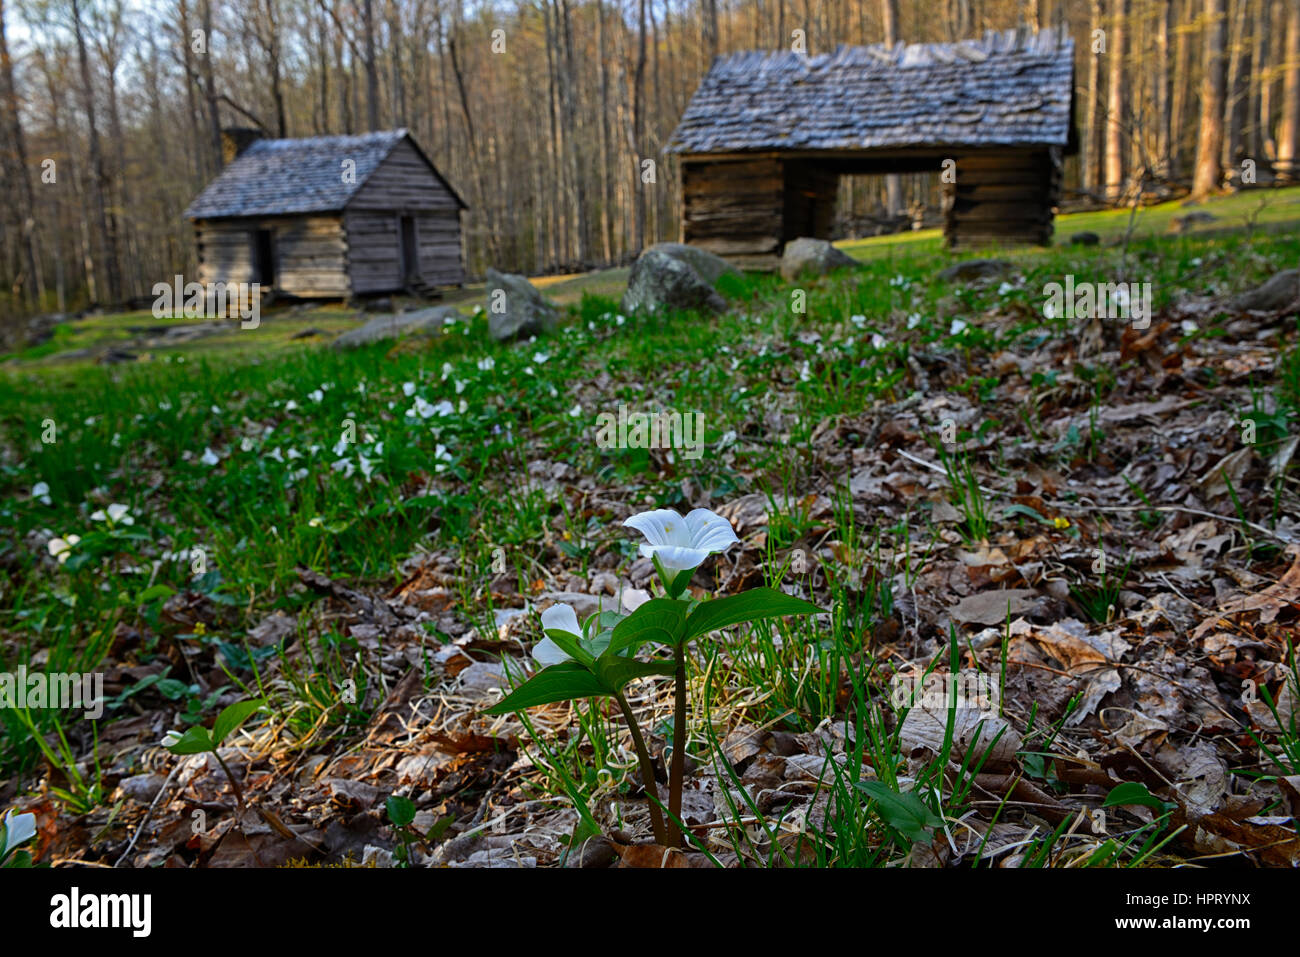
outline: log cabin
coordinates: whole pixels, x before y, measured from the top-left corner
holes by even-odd
[[[1060,193],[1063,157],[1079,150],[1074,118],[1073,41],[1066,30],[988,32],[982,39],[947,43],[846,46],[816,57],[797,52],[743,52],[717,58],[700,84],[665,150],[680,157],[681,241],[706,248],[744,268],[773,269],[786,243],[801,236],[831,239],[840,175],[939,172],[943,188],[945,242],[952,249],[988,244],[1049,244]]]
[[[262,139],[257,130],[229,129],[222,134],[224,169],[196,198],[183,214],[194,224],[200,283],[258,282],[262,289],[300,298],[339,298],[402,291],[425,293],[437,287],[461,285],[465,280],[460,215],[467,206],[405,129],[351,135],[285,139]]]

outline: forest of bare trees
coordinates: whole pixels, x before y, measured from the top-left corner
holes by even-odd
[[[0,315],[72,310],[144,297],[155,282],[193,267],[193,238],[181,211],[221,164],[220,130],[228,126],[255,126],[272,136],[305,136],[407,126],[471,207],[465,217],[465,263],[473,276],[489,265],[532,274],[625,261],[644,244],[676,236],[677,169],[662,149],[713,56],[737,49],[803,47],[813,56],[847,43],[951,41],[994,29],[1067,23],[1075,39],[1080,155],[1067,164],[1067,201],[1126,202],[1140,192],[1170,196],[1186,186],[1199,194],[1241,184],[1295,175],[1300,165],[1300,0],[521,0],[497,3],[435,0],[0,0],[0,157],[5,193],[0,215]],[[898,210],[927,185],[915,176],[849,183],[840,196],[847,213]]]

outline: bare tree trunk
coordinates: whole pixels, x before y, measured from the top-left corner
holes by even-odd
[[[1300,6],[1292,2],[1288,14],[1283,52],[1284,71],[1281,120],[1278,139],[1278,172],[1290,181],[1300,180]]]
[[[1268,69],[1268,60],[1270,21],[1270,0],[1251,0],[1254,6],[1252,46],[1253,69],[1248,77],[1249,97],[1247,108],[1245,151],[1260,164],[1264,161],[1264,139],[1267,127],[1261,122],[1261,103],[1265,86],[1264,77]]]
[[[272,97],[275,110],[277,137],[282,138],[287,136],[287,124],[282,80],[281,75],[280,50],[281,43],[279,27],[276,15],[275,0],[264,0],[264,6],[268,28],[267,36],[262,42],[268,61]]]
[[[1231,20],[1230,49],[1224,123],[1225,131],[1222,164],[1229,178],[1234,181],[1239,178],[1240,164],[1244,154],[1244,130],[1247,119],[1251,67],[1250,22],[1248,12],[1248,0],[1233,0],[1234,9]]]
[[[202,68],[204,93],[208,113],[210,145],[214,159],[211,168],[220,169],[223,164],[223,155],[221,141],[221,128],[218,98],[216,94],[212,47],[213,43],[212,10],[211,0],[202,0],[201,13],[203,44]]]
[[[1202,83],[1202,106],[1192,196],[1201,198],[1218,189],[1222,173],[1221,160],[1224,137],[1224,109],[1226,98],[1226,72],[1225,51],[1227,28],[1225,0],[1205,0],[1205,20],[1203,60],[1204,72]]]
[[[365,67],[367,83],[367,114],[368,130],[373,131],[380,129],[378,89],[378,74],[375,50],[373,12],[373,0],[364,0],[364,14],[363,19],[365,46]]]
[[[1174,0],[1160,0],[1160,6],[1157,11],[1154,107],[1156,118],[1156,170],[1163,175],[1168,175],[1170,167],[1172,125],[1169,52],[1169,40],[1174,14]]]
[[[1093,51],[1093,38],[1102,28],[1104,13],[1102,0],[1091,0],[1091,12],[1088,42],[1087,80],[1088,100],[1084,128],[1084,140],[1081,151],[1081,185],[1088,190],[1095,189],[1100,183],[1101,139],[1101,54]]]
[[[899,42],[898,29],[899,14],[898,7],[898,0],[881,0],[881,7],[883,42],[891,49]],[[903,205],[901,177],[897,174],[888,174],[885,179],[886,203],[886,214],[891,217],[898,215]]]
[[[1123,197],[1125,186],[1125,149],[1126,145],[1125,108],[1125,72],[1126,32],[1129,9],[1128,0],[1113,0],[1111,26],[1107,49],[1109,61],[1108,98],[1106,126],[1105,186],[1107,198],[1114,203]]]
[[[31,182],[27,166],[27,156],[11,60],[5,31],[4,14],[4,1],[0,0],[0,92],[3,96],[7,113],[4,136],[12,143],[17,171],[7,172],[7,178],[18,183],[16,208],[26,272],[21,285],[29,305],[38,307],[44,295],[44,285],[37,251],[35,205]]]
[[[708,61],[706,69],[719,54],[719,27],[717,9],[717,0],[701,0],[702,6],[704,43]]]
[[[645,190],[640,178],[641,151],[644,140],[644,77],[646,62],[646,0],[639,0],[638,52],[635,72],[633,96],[633,122],[631,150],[636,162],[634,185],[636,200],[634,251],[638,253],[645,247],[646,213]],[[716,47],[716,8],[713,21],[714,43]]]
[[[72,0],[73,19],[82,87],[83,107],[87,115],[92,190],[100,259],[104,273],[104,287],[107,300],[116,303],[120,297],[121,286],[118,263],[116,259],[115,237],[110,229],[107,204],[108,179],[98,129],[89,61],[84,37],[79,0]]]
[[[1175,47],[1171,117],[1170,163],[1169,170],[1171,178],[1181,179],[1186,168],[1185,159],[1185,132],[1189,86],[1190,63],[1192,58],[1190,31],[1185,24],[1182,29],[1178,29]],[[1174,0],[1176,6],[1181,5],[1185,11],[1194,0]]]

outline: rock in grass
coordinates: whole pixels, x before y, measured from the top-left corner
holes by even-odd
[[[354,348],[379,341],[394,339],[407,334],[426,334],[442,328],[447,318],[461,319],[460,311],[450,306],[439,306],[395,314],[383,315],[370,320],[360,327],[347,331],[336,338],[332,344],[335,349]]]
[[[794,281],[804,274],[824,275],[836,269],[857,266],[858,262],[826,240],[806,237],[801,237],[787,243],[784,249],[781,262],[781,275],[788,281]]]
[[[522,275],[501,273],[489,267],[486,274],[487,313],[489,318],[489,331],[492,338],[498,341],[550,332],[558,325],[559,307],[546,298]]]
[[[1097,246],[1100,241],[1099,235],[1094,232],[1088,231],[1082,231],[1076,233],[1071,236],[1070,241],[1070,245]]]
[[[740,271],[721,257],[706,250],[683,243],[661,242],[648,248],[661,251],[687,264],[706,282],[711,286],[716,287],[718,280],[725,274],[740,275]]]
[[[1268,312],[1279,311],[1300,299],[1300,269],[1292,269],[1280,272],[1261,285],[1237,296],[1233,301],[1234,308],[1241,311],[1255,311]]]
[[[1005,260],[987,259],[972,259],[957,263],[944,269],[938,275],[938,279],[946,281],[966,281],[982,278],[990,278],[1003,275],[1012,271],[1015,266],[1010,262]]]
[[[719,312],[725,309],[725,302],[712,286],[686,261],[663,250],[652,247],[644,251],[634,263],[629,278],[628,287],[622,299],[622,307],[625,312],[676,310],[704,312]]]

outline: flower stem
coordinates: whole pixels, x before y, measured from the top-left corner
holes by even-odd
[[[646,791],[652,827],[656,843],[669,847],[669,839],[660,808],[656,801],[658,794],[654,773],[654,767],[634,715],[625,697],[620,691],[615,696],[630,732],[637,755],[641,773],[643,786]]]
[[[686,714],[687,698],[685,648],[680,644],[674,650],[676,667],[675,674],[675,700],[673,745],[670,774],[669,807],[671,818],[669,822],[671,846],[681,847],[684,843],[677,822],[681,820],[681,810],[685,765],[686,732],[687,724]]]
[[[226,774],[232,786],[233,791],[242,812],[247,810],[247,806],[245,802],[242,790],[238,782],[228,766],[215,749],[211,752]]]

